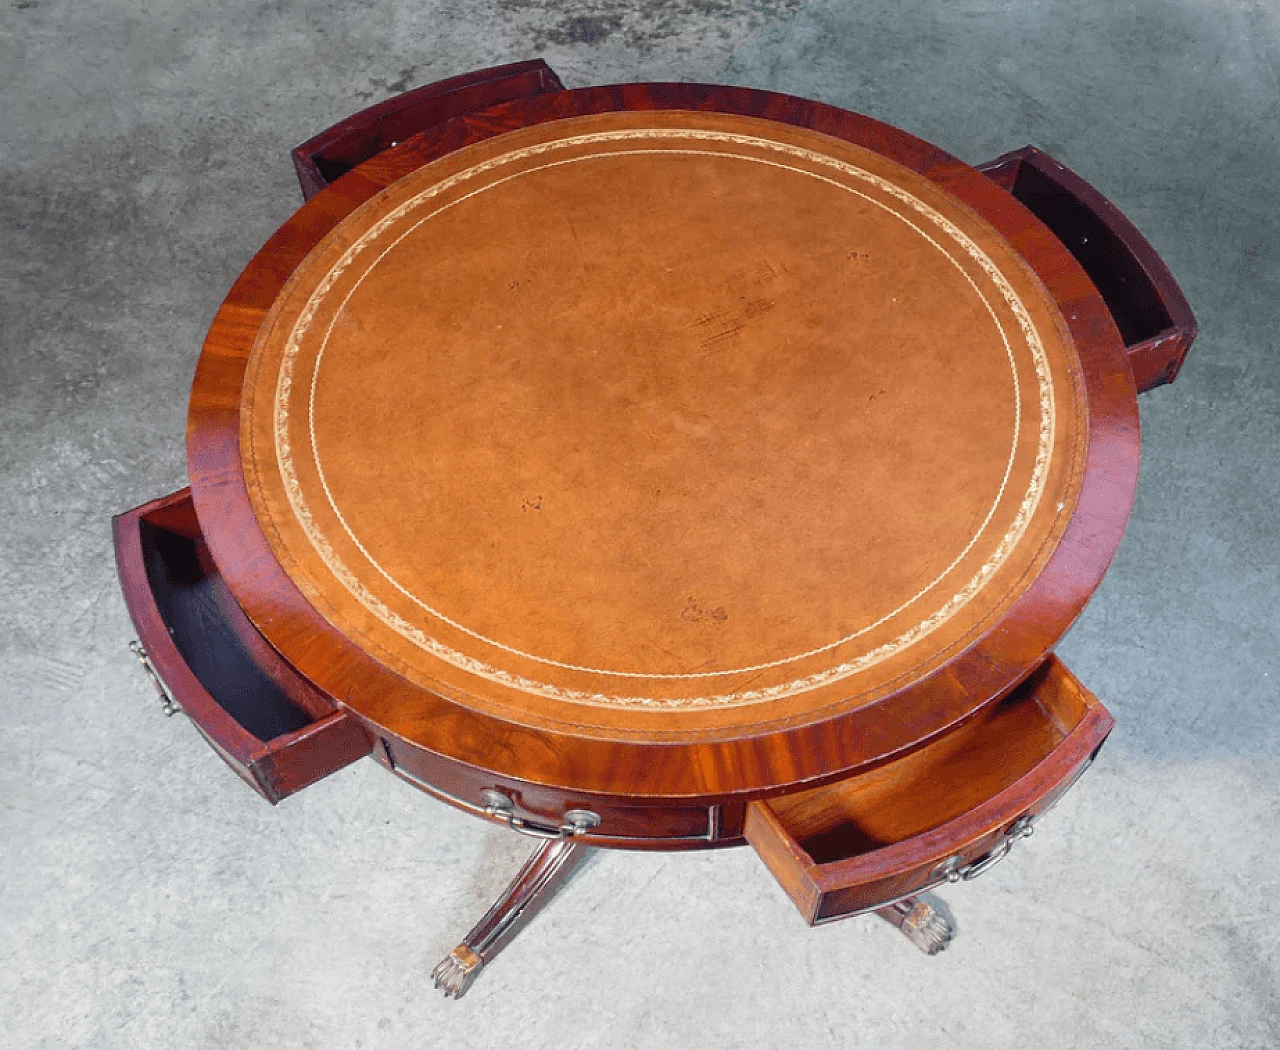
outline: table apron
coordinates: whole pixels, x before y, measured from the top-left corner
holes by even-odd
[[[742,844],[743,803],[675,805],[661,801],[649,804],[624,804],[601,801],[598,797],[516,781],[439,756],[400,740],[380,737],[374,755],[380,763],[405,780],[429,794],[460,809],[500,824],[509,823],[486,806],[485,792],[497,792],[510,799],[522,820],[538,828],[558,829],[572,810],[588,810],[600,815],[599,826],[576,833],[574,838],[587,844],[608,848],[667,850],[712,848]]]

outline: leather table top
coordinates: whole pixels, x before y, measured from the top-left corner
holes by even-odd
[[[256,336],[240,396],[240,457],[250,502],[275,559],[306,600],[342,635],[406,681],[477,711],[525,724],[607,734],[659,728],[666,737],[812,720],[870,703],[924,677],[991,629],[1033,582],[1063,535],[1081,492],[1089,420],[1079,357],[1056,304],[1014,248],[983,218],[930,180],[871,150],[809,130],[739,115],[671,111],[605,113],[537,124],[468,146],[413,171],[358,207],[313,248],[285,286]]]

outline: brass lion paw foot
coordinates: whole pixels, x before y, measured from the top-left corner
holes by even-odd
[[[461,944],[436,966],[432,973],[434,987],[442,990],[447,998],[460,998],[465,994],[484,964],[480,956],[467,945]]]
[[[936,908],[922,898],[907,898],[877,910],[876,914],[897,927],[910,942],[927,955],[932,956],[946,949],[954,937],[954,929],[950,921]]]

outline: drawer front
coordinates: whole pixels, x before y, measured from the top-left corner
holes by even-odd
[[[380,760],[400,776],[431,795],[464,810],[542,836],[561,827],[570,811],[586,811],[599,816],[599,824],[575,834],[575,838],[594,846],[643,849],[697,849],[740,844],[744,809],[742,804],[719,805],[629,804],[620,800],[544,787],[505,778],[440,756],[396,738],[382,739]],[[508,821],[503,811],[506,806],[502,799],[508,800],[513,820]]]
[[[973,879],[1004,858],[1083,772],[1115,723],[1107,710],[1052,656],[1023,685],[961,727],[894,763],[819,789],[748,805],[744,833],[811,925],[866,912],[944,882]]]

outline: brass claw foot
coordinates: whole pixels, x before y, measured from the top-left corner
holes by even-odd
[[[898,928],[909,941],[925,954],[932,956],[946,949],[954,936],[954,930],[950,921],[937,909],[922,898],[907,898],[877,910],[876,914]]]
[[[467,945],[461,944],[436,966],[432,973],[434,987],[442,990],[447,998],[460,998],[465,994],[484,964],[480,956]]]

